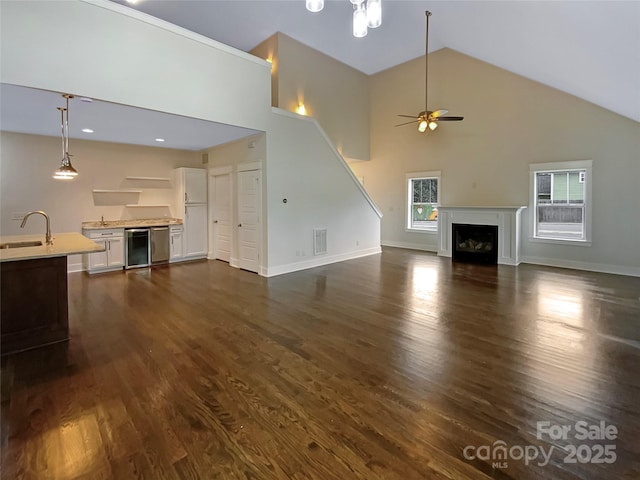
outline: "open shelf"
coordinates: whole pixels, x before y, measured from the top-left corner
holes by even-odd
[[[129,204],[138,202],[142,190],[124,189],[93,189],[92,192],[93,201],[95,206],[112,206]]]
[[[137,194],[142,192],[142,190],[122,189],[93,189],[92,192],[95,193],[102,193],[121,194]]]
[[[170,178],[162,177],[155,177],[133,176],[128,176],[127,175],[126,180],[144,181],[161,182],[170,182],[171,180]]]
[[[167,208],[171,206],[168,204],[126,204],[125,206],[128,208]]]

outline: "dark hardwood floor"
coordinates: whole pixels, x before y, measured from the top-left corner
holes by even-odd
[[[427,253],[385,247],[383,254],[267,279],[214,260],[93,276],[78,273],[69,275],[70,342],[5,357],[2,362],[2,479],[368,479],[640,479],[640,278],[609,275],[523,265],[518,267],[457,264]],[[584,440],[576,437],[583,425],[595,428],[604,422],[610,438]],[[565,438],[551,438],[546,430],[537,436],[538,422],[572,427]],[[547,465],[541,456],[551,450]]]

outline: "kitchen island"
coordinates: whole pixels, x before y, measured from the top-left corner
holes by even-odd
[[[25,235],[0,237],[0,306],[1,354],[3,355],[68,340],[69,336],[68,319],[67,255],[104,251],[104,247],[78,233],[57,233],[53,237],[53,245],[47,245],[42,235]],[[38,243],[42,245],[23,246]]]

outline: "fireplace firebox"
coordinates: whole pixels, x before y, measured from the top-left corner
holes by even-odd
[[[452,223],[452,260],[456,262],[463,262],[489,264],[497,264],[498,254],[498,226],[492,225],[460,224]]]

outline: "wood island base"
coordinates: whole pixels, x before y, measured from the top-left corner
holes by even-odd
[[[0,266],[1,298],[1,354],[4,355],[69,340],[68,315],[67,256],[50,258],[43,258],[2,262]]]

